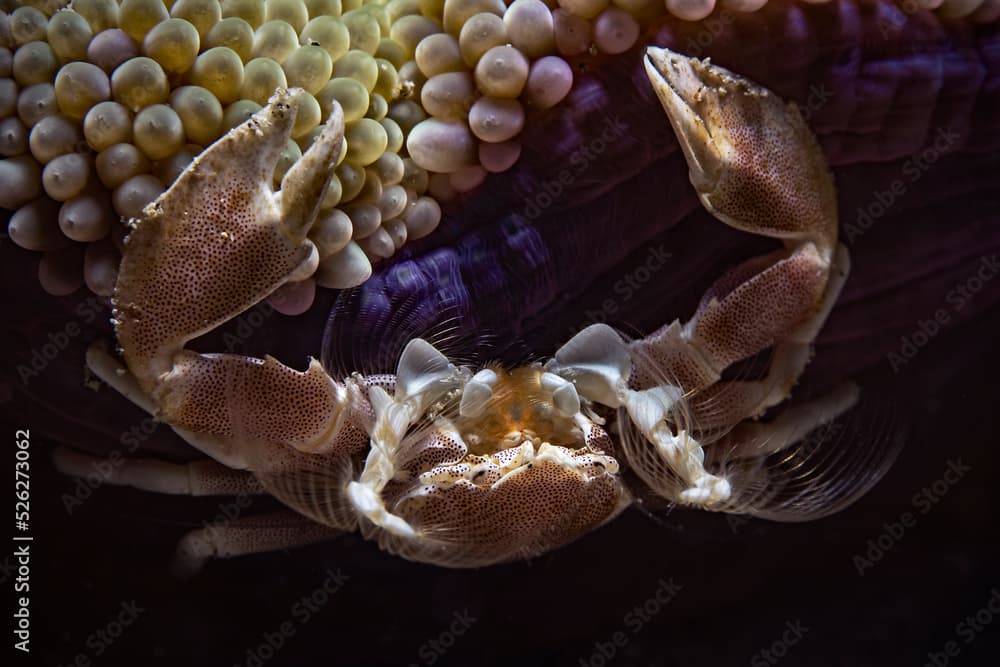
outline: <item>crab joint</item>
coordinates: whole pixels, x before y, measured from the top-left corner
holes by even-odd
[[[384,504],[376,492],[368,485],[358,482],[351,482],[347,487],[347,495],[354,508],[363,516],[373,523],[391,534],[406,538],[413,538],[417,532],[402,518],[387,511]]]

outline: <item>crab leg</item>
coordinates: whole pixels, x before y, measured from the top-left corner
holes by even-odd
[[[284,177],[281,197],[271,190],[273,169],[289,138],[295,115],[292,92],[278,92],[267,107],[204,151],[163,195],[144,209],[127,240],[114,297],[116,332],[127,364],[146,393],[153,394],[161,375],[171,370],[175,356],[188,341],[207,332],[259,302],[298,272],[307,272],[316,260],[316,249],[306,236],[340,152],[343,135],[343,116],[337,107],[323,132],[297,164]]]
[[[791,406],[772,421],[765,423],[748,421],[740,424],[728,434],[718,445],[722,448],[729,448],[727,455],[732,458],[747,458],[779,452],[792,443],[800,441],[819,425],[828,424],[855,405],[859,394],[859,389],[854,383],[848,382],[838,386],[830,393],[808,402]]]
[[[152,459],[125,459],[117,463],[102,479],[103,483],[126,486],[157,493],[196,496],[216,495],[265,494],[265,490],[251,473],[233,469],[211,460],[204,460],[186,464],[178,464]],[[91,475],[103,459],[78,452],[66,447],[58,447],[53,454],[53,461],[57,469],[64,474],[80,477]]]
[[[267,514],[233,518],[220,525],[212,524],[185,534],[178,544],[172,566],[173,573],[182,578],[187,578],[199,572],[208,560],[270,551],[312,544],[340,535],[343,531],[321,524],[290,511],[280,511]],[[102,481],[107,484],[122,485],[157,493],[197,496],[220,495],[258,495],[268,493],[251,473],[232,469],[214,461],[199,461],[183,465],[152,459],[128,459],[118,463]],[[84,477],[92,474],[99,459],[64,447],[58,447],[52,455],[57,470],[68,475]]]
[[[233,355],[200,355],[184,351],[177,355],[177,364],[163,384],[173,390],[157,392],[157,401],[144,393],[133,375],[96,343],[87,350],[87,366],[103,381],[150,414],[168,423],[181,437],[195,448],[230,468],[242,470],[252,467],[247,455],[249,444],[279,445],[287,443],[305,452],[328,453],[338,446],[345,452],[353,452],[364,447],[367,441],[365,424],[370,420],[365,410],[367,402],[362,389],[356,382],[334,383],[314,360],[306,372],[295,371],[270,358],[261,360]],[[361,411],[345,410],[343,406],[357,406]],[[179,375],[181,381],[170,381]]]
[[[705,208],[715,217],[738,229],[783,240],[785,248],[768,256],[752,259],[730,270],[709,289],[691,320],[683,326],[677,321],[632,344],[631,351],[638,360],[634,381],[640,388],[668,380],[690,393],[708,390],[692,399],[695,421],[704,429],[734,424],[784,400],[808,361],[810,345],[833,305],[850,269],[846,248],[837,245],[837,211],[833,183],[818,144],[794,105],[786,103],[765,89],[712,64],[651,47],[646,58],[646,71],[673,127],[689,165],[690,178]],[[725,367],[775,346],[769,376],[757,382],[718,382]]]
[[[226,558],[278,550],[318,543],[342,535],[343,531],[322,525],[291,511],[280,511],[271,513],[237,518],[222,525],[211,525],[186,533],[179,542],[171,567],[172,573],[181,578],[188,578],[198,573],[208,561],[214,558]]]
[[[666,381],[682,389],[688,397],[687,406],[699,430],[706,431],[735,424],[747,418],[754,417],[785,400],[811,357],[811,345],[837,299],[849,272],[849,260],[846,251],[838,249],[824,290],[796,292],[795,281],[800,278],[803,287],[819,285],[805,272],[797,272],[791,259],[781,259],[783,252],[750,260],[728,272],[709,289],[692,319],[685,326],[676,321],[629,345],[636,362],[633,384],[644,389]],[[719,381],[722,371],[729,365],[773,346],[773,352],[766,378],[755,381]],[[739,279],[761,266],[766,267],[740,284]]]
[[[343,147],[343,114],[336,103],[323,132],[283,179],[279,193],[272,189],[273,171],[294,125],[296,91],[278,91],[265,108],[203,152],[162,196],[145,208],[128,238],[114,296],[116,330],[123,357],[141,392],[150,399],[156,414],[202,451],[231,467],[249,469],[248,448],[263,446],[265,453],[289,445],[302,452],[338,455],[355,452],[367,446],[368,401],[358,382],[333,382],[315,359],[303,373],[273,360],[222,354],[200,354],[182,349],[186,343],[258,303],[285,282],[309,275],[316,267],[317,251],[307,236]],[[103,368],[103,376],[114,375],[114,369]],[[96,359],[98,366],[108,366],[107,359]]]
[[[717,426],[731,427],[785,399],[808,361],[810,344],[836,300],[849,268],[846,249],[837,245],[837,211],[832,181],[819,147],[795,106],[784,103],[768,91],[707,62],[650,47],[645,69],[678,137],[702,205],[718,219],[738,229],[783,240],[784,250],[743,263],[725,274],[711,287],[688,324],[675,321],[646,337],[626,345],[611,328],[596,325],[582,331],[559,350],[547,368],[573,380],[584,397],[621,410],[626,416],[622,445],[633,468],[655,492],[681,502],[710,506],[731,497],[729,481],[707,471],[701,433]],[[719,382],[725,367],[774,346],[775,353],[768,378],[758,382]],[[678,419],[678,408],[695,412],[693,426]],[[799,423],[784,431],[797,434]],[[699,404],[698,391],[706,391]]]
[[[757,417],[767,409],[780,403],[789,397],[793,386],[810,359],[812,352],[811,346],[819,329],[825,321],[838,297],[849,271],[847,253],[838,251],[820,306],[809,319],[775,342],[772,356],[766,377],[756,381],[725,381],[708,386],[694,382],[680,385],[692,390],[689,400],[693,420],[699,429],[706,430],[729,426],[751,417]]]

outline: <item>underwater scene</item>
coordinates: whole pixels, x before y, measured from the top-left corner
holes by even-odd
[[[0,277],[7,313],[0,325],[0,420],[8,443],[13,517],[0,575],[15,603],[7,622],[16,665],[547,665],[558,666],[994,665],[1000,653],[1000,492],[989,475],[1000,465],[995,381],[1000,364],[1000,0],[0,0]]]

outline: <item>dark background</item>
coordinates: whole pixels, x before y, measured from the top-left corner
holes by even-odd
[[[180,582],[167,569],[177,538],[219,514],[219,499],[168,497],[103,486],[68,516],[60,495],[73,492],[74,482],[55,473],[49,459],[55,441],[107,452],[130,426],[143,423],[143,414],[108,391],[84,390],[80,356],[85,338],[100,335],[101,321],[87,328],[54,366],[25,386],[10,372],[24,348],[9,357],[0,411],[7,439],[21,426],[32,429],[32,662],[41,665],[69,665],[81,654],[93,664],[242,665],[287,620],[295,632],[265,665],[543,664],[601,665],[616,636],[625,640],[608,665],[771,665],[760,652],[781,641],[789,625],[808,629],[795,644],[774,647],[786,665],[925,665],[933,652],[955,665],[991,665],[1000,653],[1000,616],[968,642],[956,625],[983,608],[1000,585],[1000,548],[997,543],[997,391],[1000,309],[993,306],[943,330],[896,374],[884,359],[856,377],[867,397],[879,406],[874,427],[894,433],[906,443],[897,464],[870,494],[840,514],[811,523],[730,522],[726,517],[681,510],[648,514],[636,509],[572,545],[531,561],[472,571],[452,571],[400,561],[354,535],[303,549],[213,562],[195,580]],[[30,302],[35,332],[58,330],[82,297],[49,298],[24,285],[14,303]],[[329,569],[348,575],[349,581],[303,624],[292,606],[323,583]],[[972,469],[923,515],[913,497],[943,477],[950,461],[959,460]],[[861,577],[856,563],[905,511],[916,520]],[[101,656],[94,638],[132,600],[144,611]],[[631,610],[654,597],[662,579],[682,589],[640,627]],[[476,618],[445,653],[434,653],[429,642],[447,631],[458,613]],[[173,435],[161,427],[143,446],[182,459]],[[936,303],[913,298],[914,323]],[[953,640],[961,653],[950,659],[941,652]],[[981,294],[981,304],[997,298],[995,285]],[[19,344],[7,328],[6,345]]]
[[[121,448],[121,435],[144,423],[146,416],[110,391],[86,389],[82,358],[87,342],[110,336],[106,310],[81,318],[82,294],[58,299],[43,294],[33,280],[37,257],[0,242],[0,287],[6,316],[0,327],[0,425],[12,466],[14,429],[32,429],[32,665],[244,665],[285,622],[295,631],[263,664],[272,665],[668,665],[936,665],[982,666],[1000,664],[1000,616],[971,636],[958,626],[1000,591],[1000,547],[997,540],[1000,353],[1000,279],[986,284],[968,308],[895,373],[885,357],[938,308],[948,307],[944,294],[974,273],[981,256],[1000,250],[999,158],[994,148],[972,145],[985,153],[942,161],[851,248],[854,267],[844,297],[818,341],[817,354],[799,391],[810,391],[851,376],[863,387],[863,429],[904,443],[897,463],[872,492],[838,515],[808,523],[730,522],[726,517],[689,511],[645,512],[635,509],[568,547],[529,561],[474,571],[448,570],[405,562],[354,536],[306,548],[210,563],[200,577],[181,582],[167,568],[179,536],[218,515],[220,500],[169,497],[103,486],[69,515],[62,501],[76,483],[54,472],[49,456],[57,443],[103,454]],[[763,249],[697,213],[679,238],[666,240],[672,263],[642,295],[625,304],[617,325],[642,328],[653,315],[688,316],[705,287],[726,267]],[[536,355],[544,355],[606,297],[616,276],[580,277],[581,294],[558,301],[559,316],[545,310],[516,333]],[[248,353],[274,351],[295,337],[279,357],[295,365],[318,351],[326,315],[321,303],[310,316],[292,320],[276,316],[244,342]],[[837,173],[844,222],[901,170],[898,163]],[[17,370],[41,344],[72,321],[82,328],[39,377],[21,382]],[[331,569],[350,578],[305,624],[293,606],[323,583]],[[923,514],[913,499],[940,479],[957,459],[972,469]],[[647,172],[661,200],[675,206],[691,193],[677,161],[669,180]],[[143,452],[183,461],[191,453],[164,427],[143,441]],[[908,512],[916,519],[861,576],[857,562]],[[100,656],[97,636],[131,602],[143,611]],[[633,608],[653,600],[663,580],[681,586],[677,595],[639,624]],[[653,206],[624,196],[612,202],[613,217],[645,216]],[[621,264],[619,277],[649,256],[642,247]],[[457,616],[476,619],[460,634],[446,634]],[[5,568],[0,576],[7,591],[14,585]],[[802,53],[785,50],[778,57],[793,60]],[[252,511],[274,508],[265,500]],[[451,646],[436,652],[431,641]]]

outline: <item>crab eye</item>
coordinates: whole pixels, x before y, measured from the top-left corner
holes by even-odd
[[[475,412],[461,411],[455,425],[467,442],[476,442],[470,451],[476,454],[496,453],[500,449],[519,445],[527,440],[537,447],[544,443],[577,448],[585,445],[574,418],[579,411],[579,399],[576,398],[575,409],[568,413],[566,408],[572,406],[575,393],[571,384],[554,375],[535,368],[523,368],[510,371],[497,367],[486,369],[476,374],[462,391],[469,392],[471,383],[474,399],[462,398],[462,406],[468,408],[474,404]]]

